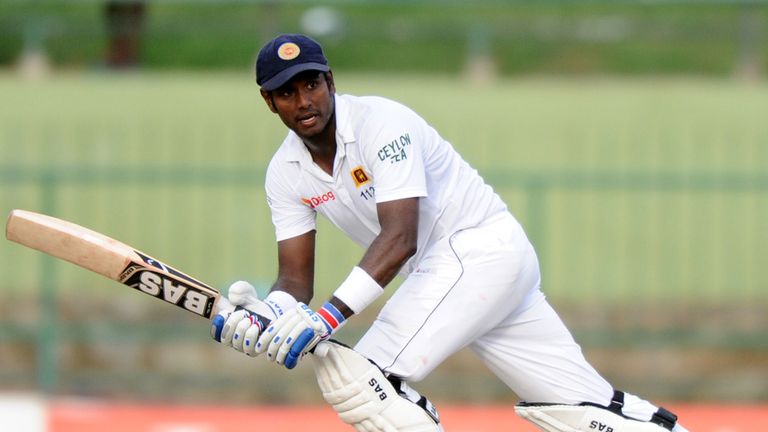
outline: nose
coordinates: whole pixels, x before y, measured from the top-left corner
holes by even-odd
[[[311,101],[308,92],[302,89],[297,92],[297,101],[299,108],[304,109],[311,107]]]

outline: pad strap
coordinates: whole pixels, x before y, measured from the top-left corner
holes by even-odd
[[[660,406],[652,416],[649,422],[660,426],[671,431],[674,427],[678,419],[677,415]],[[626,416],[623,412],[625,393],[615,389],[613,397],[609,405],[605,407],[597,404],[585,402],[579,405],[586,406],[592,406],[604,408],[623,417],[631,419],[633,418]]]
[[[391,383],[400,396],[414,403],[423,409],[432,419],[436,423],[440,423],[439,413],[434,405],[424,396],[418,393],[404,382],[400,377],[393,375],[386,375],[387,380]]]
[[[675,426],[678,420],[678,416],[664,408],[663,407],[659,407],[656,413],[654,413],[650,421],[651,422],[659,425],[671,431]]]

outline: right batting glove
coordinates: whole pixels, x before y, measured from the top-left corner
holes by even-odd
[[[256,342],[263,330],[273,321],[295,306],[296,301],[290,294],[280,291],[273,291],[262,302],[258,297],[256,290],[252,285],[244,281],[237,281],[228,288],[228,300],[237,309],[228,313],[221,313],[213,319],[211,329],[211,335],[216,341],[233,348],[250,356],[254,356],[258,354],[255,350]]]
[[[316,313],[305,304],[300,302],[294,309],[289,311],[271,324],[259,339],[256,345],[256,353],[267,352],[268,360],[272,361],[289,369],[293,369],[307,352],[311,351],[318,342],[328,339],[335,330],[341,327],[345,321],[344,316],[329,301]]]

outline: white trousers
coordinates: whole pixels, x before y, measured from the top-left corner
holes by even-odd
[[[583,401],[607,405],[613,396],[613,389],[584,358],[580,348],[540,290],[540,272],[537,257],[522,228],[512,215],[506,213],[477,227],[462,230],[438,241],[427,251],[419,264],[388,301],[371,327],[354,348],[386,371],[413,382],[421,380],[448,357],[464,347],[468,347],[521,399],[532,402],[577,404]]]

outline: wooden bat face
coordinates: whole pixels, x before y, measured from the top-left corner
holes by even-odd
[[[232,308],[226,300],[222,298],[217,290],[164,263],[112,238],[67,221],[25,210],[12,210],[6,226],[6,235],[7,239],[90,270],[203,317],[211,319],[223,308]]]

